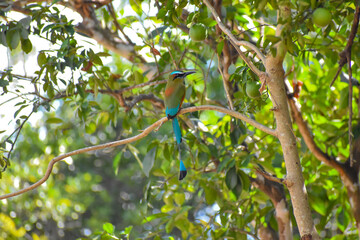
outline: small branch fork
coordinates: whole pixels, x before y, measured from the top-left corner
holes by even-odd
[[[261,73],[261,72],[253,63],[249,58],[247,58],[245,54],[240,50],[239,46],[243,46],[249,48],[254,51],[257,55],[258,58],[265,64],[266,57],[265,59],[265,57],[256,46],[246,41],[239,41],[231,32],[221,21],[221,19],[214,8],[208,1],[209,0],[202,0],[212,13],[221,30],[229,37],[230,41],[238,53],[239,55],[255,74],[260,77]]]
[[[28,187],[22,189],[18,191],[0,196],[0,200],[5,199],[19,195],[34,189],[38,187],[44,183],[49,177],[52,171],[54,164],[68,157],[88,152],[107,148],[114,147],[126,144],[133,142],[145,137],[150,133],[155,130],[168,120],[167,117],[163,117],[145,129],[139,134],[135,136],[129,138],[102,144],[75,150],[71,152],[60,155],[52,159],[49,163],[45,174],[40,180],[33,184]],[[207,110],[212,110],[224,113],[232,116],[236,118],[240,119],[257,128],[273,136],[277,137],[276,130],[267,127],[244,115],[235,111],[229,110],[229,109],[211,105],[204,105],[200,106],[192,107],[181,109],[178,114],[180,115],[191,112]]]
[[[287,185],[287,183],[286,179],[278,178],[259,168],[256,168],[256,173],[261,175],[262,176],[266,179],[272,182],[277,182],[275,183],[283,184]]]
[[[330,88],[331,87],[339,75],[341,71],[342,68],[346,63],[351,62],[351,49],[358,29],[360,13],[360,5],[358,5],[355,12],[354,17],[352,28],[351,30],[347,44],[345,48],[339,55],[340,57],[339,62],[339,66],[337,72],[335,76],[330,84]],[[350,81],[351,83],[351,79],[350,77]],[[350,67],[349,70],[351,69]]]

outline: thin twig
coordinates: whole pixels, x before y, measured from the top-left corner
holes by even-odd
[[[139,134],[135,136],[129,138],[102,144],[84,148],[72,151],[68,153],[62,154],[52,159],[49,163],[45,174],[40,180],[33,184],[27,187],[12,193],[7,194],[0,196],[0,200],[5,199],[19,195],[34,189],[38,187],[44,183],[49,177],[52,171],[54,164],[68,157],[88,152],[107,148],[114,147],[134,142],[145,137],[160,125],[167,121],[168,121],[167,117],[163,117],[145,129]],[[180,110],[179,115],[191,112],[206,110],[212,110],[224,113],[232,116],[236,118],[240,119],[257,128],[267,133],[276,137],[277,135],[276,130],[269,128],[246,116],[242,114],[228,109],[210,105],[203,105],[201,106],[191,107]]]
[[[353,146],[352,142],[353,138],[352,127],[353,109],[352,110],[353,104],[352,105],[353,91],[352,78],[351,59],[351,48],[350,48],[347,55],[348,63],[349,83],[349,99],[348,97],[349,105],[349,112],[348,129],[348,133],[349,149],[349,153],[350,165],[352,168],[354,164],[353,151]]]
[[[204,89],[202,93],[202,99],[201,97],[202,103],[204,98],[206,99],[207,97],[207,81],[209,74],[209,73],[211,66],[212,62],[216,52],[214,51],[212,56],[207,70],[206,73],[204,80]],[[204,96],[205,94],[205,98]]]
[[[238,228],[234,228],[234,227],[230,229],[233,231],[240,232],[240,233],[248,235],[257,240],[260,240],[256,235],[250,232],[248,232],[244,230]],[[227,239],[226,237],[225,239]]]
[[[256,168],[256,172],[263,176],[265,178],[271,181],[286,185],[286,179],[278,178],[269,174],[270,173],[266,172],[263,170],[259,168]]]
[[[10,159],[11,153],[19,136],[21,130],[30,117],[34,112],[34,108],[30,113],[24,120],[18,128],[16,129],[17,133],[15,138],[11,145],[11,149],[9,150],[7,159]],[[8,139],[11,137],[6,138]]]
[[[186,47],[182,54],[178,62],[178,65],[179,67],[187,51],[187,49]]]
[[[235,48],[238,52],[240,56],[247,64],[252,70],[255,74],[259,75],[260,74],[260,70],[251,62],[239,48],[239,46],[244,46],[249,48],[256,52],[260,60],[265,64],[265,57],[256,46],[255,46],[249,42],[245,41],[240,41],[236,39],[236,38],[226,26],[222,23],[220,18],[213,6],[207,1],[209,0],[203,0],[203,1],[207,6],[210,10],[216,21],[221,29],[230,39]]]
[[[173,56],[169,47],[167,46],[168,51],[173,63],[174,67],[177,69],[178,69],[178,65],[175,60]]]
[[[127,35],[127,34],[124,33],[123,29],[120,25],[117,20],[116,14],[114,10],[114,8],[112,3],[111,1],[108,5],[108,9],[111,16],[112,16],[115,27],[121,32],[128,42],[129,43],[133,45],[135,45],[132,41]]]
[[[226,96],[228,100],[231,111],[232,110],[234,109],[233,104],[229,91],[228,85],[227,83],[227,79],[226,79],[222,70],[220,66],[220,57],[221,56],[217,55],[218,59],[218,69],[223,79],[224,91],[225,89]]]
[[[360,14],[360,8],[359,3],[356,7],[356,11],[355,11],[353,23],[352,27],[347,44],[344,50],[339,55],[340,57],[339,62],[339,66],[336,74],[332,81],[331,80],[330,87],[331,87],[337,78],[342,68],[351,58],[351,55],[349,60],[348,58],[348,54],[349,50],[351,53],[351,49],[358,29]],[[351,77],[350,80],[351,82]]]
[[[126,91],[129,91],[136,88],[141,88],[147,86],[151,86],[155,85],[164,84],[168,81],[166,80],[160,80],[158,81],[150,81],[135,85],[128,87],[113,91],[115,93],[122,93]],[[99,92],[101,92],[100,89]],[[106,92],[105,90],[104,92]]]
[[[152,103],[160,108],[164,108],[164,101],[153,94],[152,93],[150,94],[142,94],[135,96],[131,96],[131,102],[127,104],[128,108],[128,111],[134,107],[138,102],[146,100],[152,102]],[[126,100],[128,100],[127,98]]]

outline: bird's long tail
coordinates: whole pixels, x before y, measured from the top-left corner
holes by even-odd
[[[172,120],[172,124],[173,128],[177,143],[178,143],[178,146],[181,142],[182,140],[182,137],[179,123],[176,117]]]
[[[180,169],[179,180],[182,180],[187,175],[187,171],[185,166],[182,160],[181,159],[180,145],[178,145],[179,147],[178,146],[179,150],[179,155],[180,165]]]
[[[173,128],[176,139],[178,146],[179,151],[180,169],[179,180],[182,180],[187,175],[187,171],[183,162],[181,159],[180,144],[182,141],[182,137],[179,123],[176,117],[172,120],[172,122]]]

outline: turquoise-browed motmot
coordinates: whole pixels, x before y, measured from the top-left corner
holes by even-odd
[[[188,75],[195,73],[194,71],[186,72],[181,71],[173,71],[169,76],[166,87],[165,92],[165,106],[166,110],[165,112],[168,119],[172,119],[172,124],[176,140],[179,146],[180,151],[180,144],[182,140],[181,132],[179,123],[176,117],[177,113],[179,112],[185,96],[185,91],[184,78]],[[181,180],[187,175],[187,171],[181,159],[180,160],[180,171],[179,180]]]

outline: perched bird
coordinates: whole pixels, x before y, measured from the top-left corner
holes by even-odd
[[[181,71],[173,71],[169,76],[166,87],[165,92],[165,106],[166,110],[165,112],[168,119],[172,119],[172,124],[176,140],[179,146],[180,151],[180,144],[182,140],[181,132],[179,123],[176,117],[177,113],[179,112],[185,96],[185,91],[184,78],[188,75],[195,73],[194,71],[185,72]],[[181,159],[180,160],[180,171],[179,180],[181,180],[187,175],[187,171]]]

